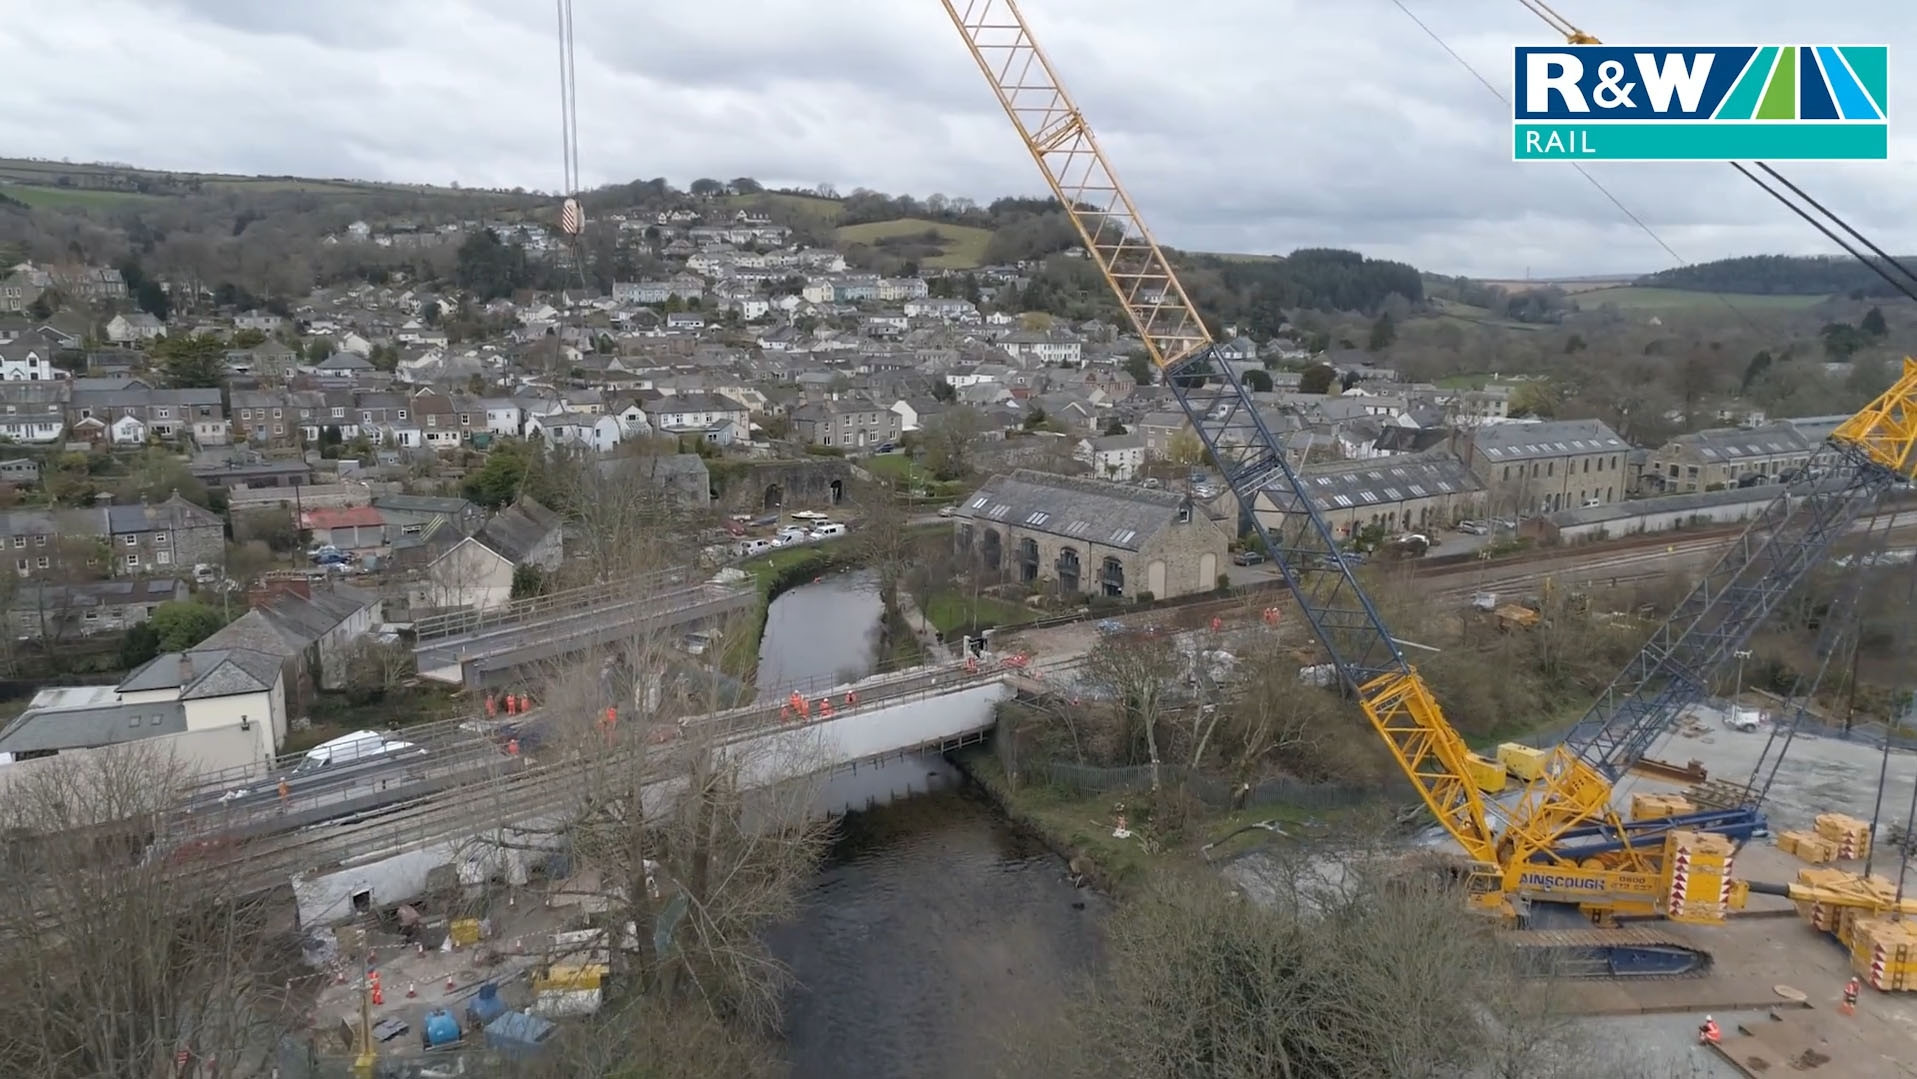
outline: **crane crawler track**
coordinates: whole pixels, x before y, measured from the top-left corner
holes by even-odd
[[[1711,953],[1673,935],[1644,928],[1628,927],[1609,929],[1515,929],[1500,933],[1500,940],[1523,951],[1552,961],[1554,974],[1562,977],[1630,980],[1702,977],[1709,972],[1713,961]]]

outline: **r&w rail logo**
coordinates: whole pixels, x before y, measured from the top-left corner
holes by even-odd
[[[1743,46],[1637,47],[1593,46],[1519,47],[1515,48],[1513,153],[1516,160],[1882,160],[1888,158],[1886,46]]]

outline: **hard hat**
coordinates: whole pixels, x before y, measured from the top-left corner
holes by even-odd
[[[1713,1017],[1707,1014],[1704,1021],[1707,1023],[1713,1022]]]

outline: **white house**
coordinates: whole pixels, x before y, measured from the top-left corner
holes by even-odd
[[[475,534],[461,538],[429,563],[422,604],[430,607],[486,610],[506,605],[511,599],[514,567],[524,564],[548,571],[558,569],[563,551],[558,515],[535,502],[522,500],[503,509]]]
[[[522,434],[524,419],[523,410],[518,402],[509,398],[484,398],[479,403],[485,412],[486,430],[493,435],[503,437],[517,437]]]
[[[58,377],[49,355],[37,347],[0,346],[0,381],[46,381]]]
[[[184,714],[184,727],[188,732],[236,726],[256,732],[262,758],[272,758],[284,742],[288,725],[285,686],[280,658],[249,649],[227,648],[161,654],[130,673],[115,689],[120,704],[156,704],[178,702]]]
[[[156,339],[165,335],[165,327],[155,316],[144,312],[118,314],[108,321],[105,330],[108,341],[120,345],[135,345]]]
[[[749,430],[750,414],[743,404],[722,396],[710,394],[678,394],[662,397],[643,406],[655,429],[667,431],[705,429],[726,421],[734,423],[742,430]]]
[[[116,445],[139,445],[147,442],[147,425],[135,416],[128,414],[115,421],[109,428],[109,440]]]
[[[1134,479],[1145,463],[1145,440],[1142,434],[1132,433],[1079,440],[1075,450],[1075,458],[1089,465],[1096,477],[1119,482],[1127,482]]]

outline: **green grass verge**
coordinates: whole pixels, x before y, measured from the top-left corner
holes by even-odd
[[[889,221],[872,222],[838,228],[835,235],[841,245],[855,243],[874,245],[885,239],[893,237],[909,237],[928,232],[936,232],[940,238],[941,254],[921,260],[925,266],[952,269],[966,269],[983,265],[987,246],[992,238],[991,230],[970,226],[962,226],[922,219],[906,218]]]
[[[1224,839],[1209,852],[1212,861],[1271,843],[1274,835],[1263,830],[1231,835],[1239,829],[1262,820],[1292,824],[1294,834],[1310,831],[1307,821],[1322,822],[1334,814],[1278,805],[1256,806],[1238,810],[1207,810],[1197,823],[1187,822],[1182,843],[1154,843],[1140,836],[1151,836],[1152,794],[1149,790],[1133,791],[1081,792],[1057,785],[1026,782],[1013,788],[994,753],[973,749],[963,754],[964,769],[992,795],[1011,818],[1038,833],[1050,846],[1070,857],[1082,855],[1092,861],[1100,885],[1117,892],[1141,882],[1152,870],[1174,865],[1197,865],[1205,859],[1204,844]],[[1135,835],[1122,840],[1112,835],[1116,806],[1122,803]]]
[[[1722,310],[1726,302],[1741,310],[1795,311],[1808,309],[1828,299],[1823,295],[1782,295],[1725,293],[1627,286],[1578,292],[1574,298],[1583,309],[1591,310],[1608,303],[1622,310],[1641,310],[1659,312],[1671,312],[1691,310]]]
[[[975,596],[968,590],[952,589],[929,596],[922,611],[934,627],[947,636],[967,625],[1008,626],[1035,620],[1041,613],[1020,603],[983,595]]]
[[[35,208],[58,210],[81,210],[111,208],[157,201],[159,197],[140,193],[76,188],[44,187],[15,184],[0,185],[0,194]]]

